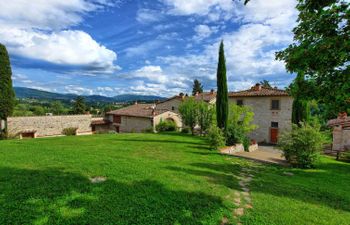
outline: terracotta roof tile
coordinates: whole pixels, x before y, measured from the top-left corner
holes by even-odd
[[[217,92],[205,92],[201,93],[195,96],[195,99],[199,101],[202,100],[206,102],[209,102],[215,99],[217,94],[215,93]]]
[[[289,96],[289,94],[287,92],[287,91],[274,88],[269,88],[263,87],[259,85],[256,85],[251,88],[251,89],[235,92],[231,92],[229,93],[229,97],[247,97],[266,96]]]
[[[127,116],[137,117],[152,118],[155,116],[156,116],[168,111],[168,110],[157,109],[155,108],[154,110],[154,104],[135,104],[124,108],[109,112],[108,114],[114,115]]]
[[[91,122],[91,125],[106,125],[110,124],[110,121],[102,119],[100,120],[95,120]]]

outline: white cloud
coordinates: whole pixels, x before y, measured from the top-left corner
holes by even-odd
[[[169,13],[177,15],[190,15],[194,14],[201,15],[201,16],[206,15],[213,10],[219,11],[229,12],[233,10],[234,5],[232,1],[233,0],[181,0],[160,0],[164,3],[170,7]]]
[[[68,85],[64,87],[65,91],[66,92],[71,94],[82,95],[92,95],[94,94],[94,90],[89,88],[79,86],[75,85]]]
[[[231,91],[247,87],[267,77],[278,81],[278,86],[285,87],[290,80],[290,76],[287,76],[283,62],[275,61],[275,52],[285,47],[292,42],[293,37],[292,32],[297,17],[296,4],[296,0],[254,0],[246,6],[243,6],[242,2],[234,2],[235,6],[232,15],[232,20],[236,23],[240,23],[240,27],[233,32],[224,33],[221,37],[214,41],[217,43],[205,47],[204,51],[194,54],[188,54],[184,56],[178,56],[158,57],[159,63],[163,63],[167,64],[170,70],[185,74],[189,74],[211,84],[216,76],[216,64],[218,56],[219,41],[224,40],[229,83]],[[176,0],[172,5],[185,14],[194,14],[201,15],[210,12],[210,7],[216,4],[216,7],[223,7],[217,2],[227,2],[225,1],[187,1],[191,3],[183,5],[176,5],[182,1]],[[202,27],[203,33],[202,37],[210,36],[209,29]],[[201,36],[197,34],[197,39]],[[286,77],[279,78],[281,75]]]
[[[4,43],[8,48],[11,54],[31,59],[45,61],[56,65],[77,67],[77,70],[89,71],[85,73],[110,73],[115,71],[119,67],[113,64],[117,58],[117,54],[98,43],[88,34],[83,31],[66,29],[83,21],[83,15],[89,12],[101,9],[105,7],[117,4],[120,1],[98,0],[93,1],[81,0],[72,0],[68,1],[56,0],[52,0],[48,1],[44,0],[29,1],[23,0],[14,0],[10,1],[1,1],[0,6],[0,42]]]
[[[23,0],[13,0],[9,1],[0,1],[0,23],[3,23],[20,28],[25,28],[31,27],[31,28],[52,30],[53,29],[61,29],[76,25],[83,21],[83,14],[100,9],[106,6],[110,6],[115,4],[119,1],[97,0],[93,1],[83,0],[71,0],[67,1],[63,0],[37,0],[33,1]]]
[[[144,24],[156,22],[161,20],[162,19],[160,13],[155,10],[147,9],[139,9],[137,13],[136,20],[139,22]]]
[[[210,26],[206,25],[200,24],[202,25],[197,25],[194,30],[195,30],[196,34],[194,37],[194,40],[201,40],[210,37],[213,33],[217,32],[217,28],[213,27],[208,27]]]
[[[98,72],[113,72],[117,67],[113,64],[117,57],[116,53],[99,44],[88,34],[82,31],[76,31],[70,30],[55,32],[48,34],[37,31],[37,32],[21,30],[14,28],[4,29],[0,26],[0,41],[6,44],[10,52],[17,55],[28,58],[45,61],[59,65],[77,66],[86,67],[87,70]]]

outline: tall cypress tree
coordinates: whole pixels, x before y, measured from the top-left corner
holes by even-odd
[[[310,113],[310,108],[307,95],[307,91],[310,89],[308,83],[305,79],[303,73],[299,73],[291,86],[292,96],[293,94],[294,99],[292,109],[292,122],[295,124],[299,125],[300,122],[307,122],[309,121]]]
[[[219,56],[218,66],[217,71],[217,97],[216,106],[217,120],[217,124],[219,128],[225,129],[227,128],[228,118],[228,92],[227,83],[226,70],[226,66],[224,50],[224,45],[223,40],[220,45]]]
[[[0,138],[6,136],[7,132],[7,117],[11,116],[13,112],[14,107],[15,103],[15,95],[12,84],[12,72],[8,53],[5,46],[1,44],[0,45],[0,122],[5,120],[5,127],[0,128]]]

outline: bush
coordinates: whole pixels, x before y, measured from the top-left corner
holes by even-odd
[[[211,149],[218,150],[218,148],[225,145],[225,139],[222,130],[216,126],[213,126],[209,128],[207,138],[208,141]]]
[[[160,122],[157,126],[156,124],[156,129],[158,132],[175,131],[176,131],[176,126],[175,122],[170,120],[165,120],[167,121],[160,121]]]
[[[191,132],[190,128],[186,127],[185,127],[181,129],[181,133],[188,134]]]
[[[68,136],[75,136],[77,132],[77,129],[79,128],[75,128],[72,127],[68,128],[63,129],[62,134]]]
[[[243,143],[244,149],[245,151],[249,151],[249,148],[251,143],[249,137],[245,136],[244,137],[242,143]]]
[[[226,130],[226,145],[230,146],[234,145],[238,143],[243,143],[245,135],[243,131],[240,127],[236,126],[235,126],[231,124],[231,126],[230,124]]]
[[[293,125],[293,130],[280,136],[278,145],[281,148],[286,159],[292,166],[303,168],[312,168],[319,157],[320,153],[323,148],[323,144],[325,143],[325,139],[324,135],[320,132],[319,127],[314,127],[307,124],[301,124],[301,126]]]
[[[154,133],[154,131],[153,127],[148,127],[150,128],[147,128],[141,131],[144,133]]]

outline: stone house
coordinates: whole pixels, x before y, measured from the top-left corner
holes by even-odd
[[[189,97],[182,94],[180,94],[173,97],[158,103],[157,102],[157,107],[158,109],[167,110],[177,113],[179,113],[179,111],[178,110],[180,105],[184,99],[188,98]],[[209,92],[198,93],[194,96],[193,97],[198,101],[202,100],[207,103],[213,105],[216,103],[216,92],[213,91],[215,90],[212,90]]]
[[[181,118],[175,113],[169,110],[163,109],[158,109],[157,105],[153,104],[139,104],[135,103],[135,104],[124,108],[109,112],[106,115],[102,120],[96,120],[92,122],[92,128],[93,132],[114,130],[119,133],[140,132],[150,129],[155,130],[157,124],[162,121],[169,120],[174,121],[177,127],[181,129],[182,125]]]
[[[333,128],[333,139],[332,150],[335,151],[343,151],[350,150],[350,117],[348,117],[346,113],[340,113],[337,119],[335,119],[328,121],[328,126]]]
[[[264,87],[257,83],[255,86],[247,90],[229,93],[229,103],[248,106],[251,107],[255,115],[253,123],[259,127],[250,134],[250,138],[261,143],[269,143],[276,144],[278,140],[278,135],[283,132],[291,129],[292,123],[292,109],[293,99],[286,91],[273,88],[268,88]]]

